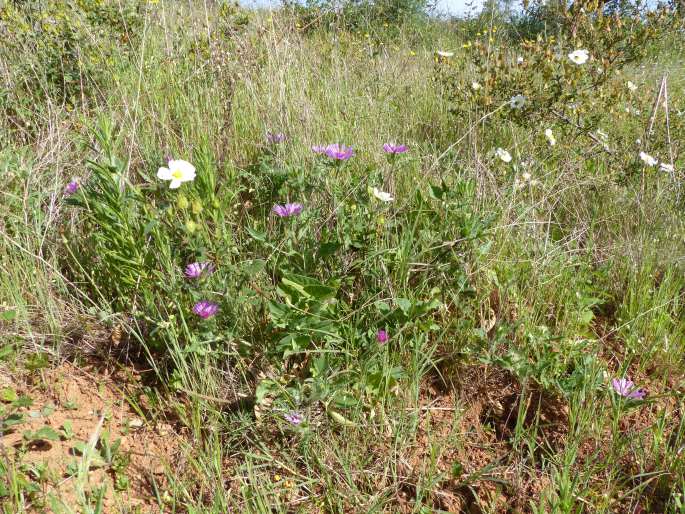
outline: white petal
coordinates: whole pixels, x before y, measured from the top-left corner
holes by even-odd
[[[175,179],[171,181],[169,188],[171,189],[175,189],[179,188],[182,182],[179,180],[175,180]]]
[[[169,160],[169,168],[174,171],[180,171],[181,175],[181,180],[186,181],[195,179],[195,167],[190,163],[184,160]]]
[[[157,173],[157,177],[162,180],[171,180],[172,178],[170,169],[165,167],[160,167]]]

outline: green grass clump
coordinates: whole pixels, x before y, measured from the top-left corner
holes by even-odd
[[[452,23],[423,19],[367,32],[306,26],[293,11],[244,11],[234,6],[189,6],[162,1],[141,3],[84,2],[70,5],[74,18],[46,8],[4,7],[0,16],[14,43],[3,48],[8,79],[25,85],[0,98],[5,118],[0,124],[2,196],[0,207],[0,316],[2,375],[40,381],[44,369],[64,359],[77,364],[96,361],[143,375],[128,403],[151,422],[170,423],[184,437],[178,458],[148,493],[165,511],[198,512],[684,512],[683,340],[685,332],[682,205],[683,65],[671,18],[652,16],[647,23],[625,20],[625,28],[576,12],[582,34],[551,30],[534,41],[516,39],[513,29],[485,21]],[[14,454],[0,459],[0,502],[7,513],[43,505],[57,481],[38,477]],[[156,173],[173,158],[193,163],[196,177],[173,190]],[[354,156],[338,161],[312,151],[312,145],[351,144]],[[3,391],[0,429],[9,430],[17,411],[17,399]],[[645,399],[622,397],[611,384],[618,378],[631,378]],[[282,203],[303,204],[296,216],[278,217],[271,208]],[[99,500],[82,490],[78,508],[96,513]],[[389,141],[408,145],[408,152],[388,156],[381,146]],[[187,264],[212,263],[198,278],[184,276]],[[202,318],[193,308],[200,301],[217,305],[214,315]],[[589,48],[589,62],[573,64],[569,52]],[[131,481],[119,467],[115,482],[124,492]],[[521,110],[508,101],[518,94],[526,96]],[[26,31],[27,20],[42,24],[42,32]],[[284,134],[284,141],[271,142],[266,134]],[[597,29],[603,37],[586,40]]]

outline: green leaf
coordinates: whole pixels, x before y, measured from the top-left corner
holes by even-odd
[[[65,420],[62,426],[63,434],[66,440],[73,438],[74,434],[73,430],[73,426],[71,420]]]
[[[11,321],[15,319],[17,315],[17,311],[15,310],[9,310],[1,312],[0,313],[0,321]]]
[[[341,414],[333,410],[328,410],[328,413],[331,418],[337,423],[346,426],[355,426],[355,423],[341,415]]]
[[[249,276],[253,276],[257,274],[263,270],[266,266],[266,261],[262,259],[256,259],[247,261],[242,264],[242,270],[245,274]]]
[[[11,388],[7,387],[0,390],[0,400],[1,400],[5,402],[13,402],[17,400],[18,396],[15,390]]]
[[[47,353],[43,352],[39,352],[30,355],[26,361],[25,368],[30,371],[34,371],[47,368],[49,365],[49,358]]]
[[[0,425],[6,428],[23,423],[24,421],[24,415],[21,413],[14,413],[1,420]]]
[[[60,434],[55,430],[51,427],[47,426],[40,427],[40,429],[33,433],[29,432],[24,433],[25,438],[32,440],[41,440],[56,441],[60,440]]]
[[[12,406],[13,406],[17,408],[27,408],[32,406],[33,405],[33,401],[29,396],[23,395],[18,398],[12,402]]]
[[[266,232],[260,232],[250,227],[246,227],[245,229],[248,234],[255,240],[257,241],[264,242],[266,241],[266,236],[267,236]]]

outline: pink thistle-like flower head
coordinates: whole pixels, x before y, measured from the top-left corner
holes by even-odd
[[[272,207],[272,211],[279,217],[288,217],[298,215],[303,211],[303,205],[299,203],[287,203],[283,205],[277,204]]]
[[[325,153],[328,157],[332,159],[341,161],[345,161],[349,159],[354,156],[354,152],[353,148],[343,145],[337,144],[331,144],[326,147]]]
[[[196,303],[193,307],[193,312],[200,317],[206,319],[215,316],[219,309],[218,305],[212,302],[205,300],[203,300]]]
[[[198,278],[205,274],[210,274],[214,272],[215,266],[210,262],[194,262],[187,265],[185,269],[185,277],[193,279]]]
[[[67,185],[64,190],[64,194],[68,196],[71,195],[75,194],[78,190],[80,186],[77,180],[71,180]]]
[[[388,154],[400,154],[404,153],[408,151],[408,147],[406,145],[402,144],[388,143],[383,144],[383,150]]]
[[[386,330],[382,329],[379,329],[377,333],[377,340],[379,344],[385,344],[389,340],[389,336]]]

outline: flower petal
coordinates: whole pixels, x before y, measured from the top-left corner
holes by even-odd
[[[157,173],[157,177],[162,180],[171,180],[172,178],[170,169],[166,167],[160,167]]]

